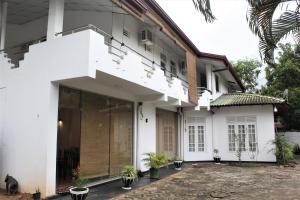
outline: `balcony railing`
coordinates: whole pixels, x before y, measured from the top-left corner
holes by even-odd
[[[125,43],[117,39],[112,35],[104,31],[95,25],[90,24],[88,25],[71,29],[58,33],[56,33],[56,36],[61,35],[67,35],[86,30],[92,30],[104,36],[106,41],[105,44],[114,49],[126,55],[128,53],[127,52],[117,47],[113,46],[112,41],[114,41],[120,45],[120,47],[124,47],[128,49],[130,51],[138,55],[149,62],[153,66],[149,66],[150,67],[154,68],[156,65],[160,70],[162,67],[162,66],[154,60],[147,57],[136,50],[129,46]],[[165,73],[165,75],[168,79],[172,79],[175,77],[182,81],[182,82],[186,84],[183,85],[188,85],[188,82],[180,77],[173,74],[170,70],[164,69]],[[148,66],[148,65],[149,64],[144,63],[144,64]],[[119,57],[121,55],[115,55]]]
[[[212,91],[204,87],[197,87],[197,95],[199,99],[205,91],[208,91],[211,95],[212,93]]]

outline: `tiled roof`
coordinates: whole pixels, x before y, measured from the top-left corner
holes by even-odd
[[[284,99],[267,96],[265,96],[257,94],[237,93],[230,93],[228,94],[224,94],[213,101],[211,102],[210,106],[213,107],[219,107],[232,106],[251,105],[257,105],[276,104],[281,104],[285,102],[285,100]]]

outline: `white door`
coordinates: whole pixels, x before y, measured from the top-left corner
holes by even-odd
[[[188,118],[185,128],[184,145],[184,160],[187,161],[194,161],[207,160],[207,155],[206,157],[207,152],[206,139],[206,132],[205,119],[201,118],[202,119],[199,118],[195,120],[191,120],[191,118]]]

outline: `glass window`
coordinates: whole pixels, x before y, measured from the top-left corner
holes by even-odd
[[[246,134],[245,125],[238,125],[238,147],[241,151],[245,151],[246,149],[246,145],[245,147],[246,143],[245,142],[246,138]]]
[[[188,129],[189,133],[189,152],[195,152],[195,126],[190,126],[188,127],[189,131]]]
[[[228,125],[228,131],[229,147],[229,151],[233,151],[237,150],[235,148],[235,126],[233,125]]]
[[[215,77],[215,82],[216,88],[216,92],[219,92],[219,78],[216,74]]]
[[[204,149],[204,126],[198,126],[198,151],[202,151],[203,153]]]
[[[256,144],[255,125],[253,124],[249,124],[248,127],[248,133],[249,147],[249,151],[256,151]]]

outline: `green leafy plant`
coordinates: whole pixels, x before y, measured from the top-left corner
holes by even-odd
[[[293,148],[288,143],[286,139],[283,135],[277,135],[273,143],[275,146],[275,153],[277,160],[278,163],[280,164],[284,164],[284,165],[289,163],[293,158]]]
[[[295,144],[293,148],[293,153],[296,155],[300,155],[300,148],[299,144]]]
[[[83,188],[87,183],[87,179],[81,177],[80,174],[80,167],[78,166],[77,168],[73,169],[72,173],[74,181],[74,183],[75,187],[79,188]]]
[[[121,172],[121,176],[126,177],[131,177],[135,179],[137,179],[137,170],[133,167],[135,166],[129,165],[125,165],[127,166],[124,166]]]
[[[174,161],[182,161],[182,158],[181,157],[177,155],[176,157],[175,155]]]
[[[144,162],[147,167],[157,169],[166,165],[167,163],[167,159],[165,155],[166,154],[160,153],[156,153],[158,154],[154,153],[150,152],[151,153],[146,153],[146,158],[143,159]]]

